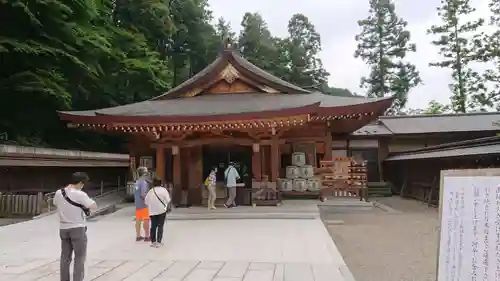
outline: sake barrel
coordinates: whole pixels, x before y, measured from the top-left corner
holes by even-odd
[[[293,189],[293,181],[289,179],[280,179],[280,187],[279,185],[280,190],[285,191],[292,191]]]
[[[286,178],[289,179],[295,179],[299,177],[300,176],[300,172],[298,167],[296,166],[287,166],[286,169]]]
[[[126,192],[128,196],[134,196],[135,192],[135,182],[133,181],[128,181],[127,184],[126,188]]]
[[[314,175],[314,169],[312,165],[304,165],[300,167],[300,177],[305,179],[312,178]]]
[[[294,152],[292,155],[292,164],[296,166],[302,166],[306,164],[306,162],[305,153],[301,152]]]
[[[321,183],[319,179],[315,178],[311,178],[307,180],[307,189],[310,191],[317,191],[321,189]]]
[[[293,182],[293,190],[296,191],[306,191],[307,189],[307,183],[305,179],[294,179]]]

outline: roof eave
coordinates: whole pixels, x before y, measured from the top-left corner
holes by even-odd
[[[74,123],[91,124],[127,123],[142,124],[173,123],[217,122],[224,121],[234,121],[254,119],[258,120],[260,119],[275,118],[311,114],[317,113],[320,103],[318,102],[306,106],[293,108],[256,112],[249,112],[233,114],[208,115],[198,116],[135,116],[113,115],[109,115],[97,113],[95,116],[86,116],[60,112],[59,115],[62,120]]]
[[[361,103],[351,105],[343,106],[320,107],[318,111],[318,115],[327,115],[331,116],[335,115],[346,115],[354,113],[368,113],[373,112],[376,116],[383,114],[392,104],[395,98],[391,97],[387,97],[389,98],[380,99],[373,101],[365,101]]]

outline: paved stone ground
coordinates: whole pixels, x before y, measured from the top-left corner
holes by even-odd
[[[398,197],[376,199],[382,203],[402,213],[388,213],[380,210],[349,212],[339,212],[321,215],[332,220],[343,220],[345,225],[329,225],[328,229],[343,257],[357,281],[436,281],[437,239],[438,213],[436,208],[430,207],[418,201],[403,199]]]
[[[349,272],[339,252],[319,219],[291,219],[221,220],[167,221],[165,246],[159,249],[151,248],[145,243],[135,243],[134,223],[132,219],[133,208],[125,208],[111,215],[100,217],[89,223],[89,239],[87,280],[111,281],[126,280],[148,281],[153,280],[179,281],[349,281]],[[49,216],[39,219],[7,226],[0,228],[0,280],[58,280],[58,257],[60,249],[56,216]]]

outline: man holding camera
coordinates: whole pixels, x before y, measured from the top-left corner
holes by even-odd
[[[85,184],[89,179],[87,173],[77,172],[71,175],[71,182],[65,187],[60,189],[56,192],[53,200],[58,212],[60,223],[61,253],[60,266],[60,281],[70,281],[70,264],[72,260],[73,251],[75,256],[74,260],[73,281],[84,281],[84,268],[87,249],[86,218],[90,213],[90,211],[97,209],[97,205],[82,189]]]

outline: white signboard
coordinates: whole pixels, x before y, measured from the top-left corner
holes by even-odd
[[[483,169],[481,170],[447,171],[443,171],[441,177],[440,210],[441,215],[440,226],[440,238],[438,262],[437,281],[491,281],[500,280],[500,169]]]

